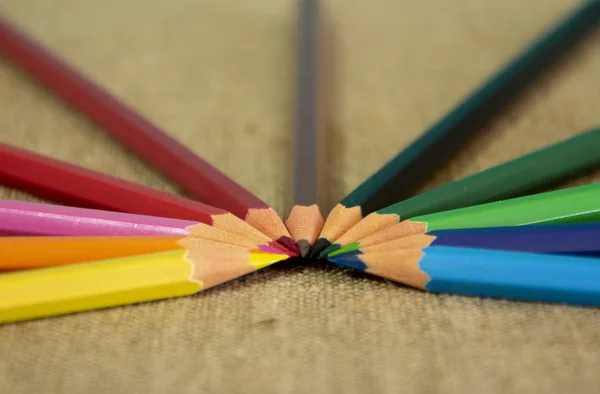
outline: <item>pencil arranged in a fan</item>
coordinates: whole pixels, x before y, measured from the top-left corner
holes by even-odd
[[[592,184],[569,188],[469,207],[414,217],[404,221],[343,247],[338,250],[337,254],[352,252],[365,247],[409,236],[443,230],[475,228],[519,226],[537,224],[548,224],[594,222],[600,221],[600,182]]]
[[[600,19],[600,1],[594,1],[581,6],[508,64],[489,80],[391,160],[348,195],[334,208],[328,216],[313,252],[314,256],[318,255],[333,242],[367,215],[377,210],[411,196],[418,186],[427,179],[436,171],[469,139],[482,129],[529,85],[563,54],[590,31]]]
[[[197,250],[191,248],[69,265],[65,266],[16,272],[0,275],[0,322],[10,322],[142,302],[193,294],[260,269],[287,258],[285,255],[257,252],[232,253],[214,258],[210,256],[205,256],[203,248]]]
[[[198,221],[237,234],[242,234],[265,242],[268,238],[273,247],[278,247],[275,241],[227,211],[194,201],[180,196],[144,186],[115,177],[97,172],[8,145],[0,144],[0,183],[6,186],[22,190],[46,199],[68,205],[136,214]]]
[[[346,253],[341,249],[328,255],[328,259],[333,259],[337,256],[344,255],[345,261],[358,259],[358,255],[417,248],[421,249],[436,246],[447,246],[541,253],[584,255],[600,255],[600,223],[592,223],[552,224],[466,229],[442,230],[408,236],[369,246],[364,244],[357,250]]]
[[[600,166],[600,129],[594,129],[569,139],[467,177],[431,190],[372,213],[347,231],[322,252],[322,256],[329,254],[343,246],[364,238],[390,227],[403,220],[426,214],[461,208],[484,203],[522,196],[555,186],[571,178],[582,175]]]
[[[274,243],[265,235],[257,231],[236,217],[206,214],[203,222],[104,211],[12,200],[0,200],[0,233],[9,235],[52,236],[160,236],[189,237],[202,239],[271,252],[277,251],[287,255],[293,254]]]
[[[307,256],[310,252],[320,233],[324,220],[318,204],[323,183],[322,179],[325,169],[323,163],[324,157],[322,113],[322,95],[320,65],[320,29],[319,0],[299,0],[297,35],[297,82],[296,89],[297,93],[294,129],[294,147],[293,174],[290,182],[292,194],[292,205],[285,223],[302,256]]]
[[[588,257],[519,252],[443,246],[433,246],[423,250],[417,249],[407,249],[369,254],[358,255],[358,264],[355,259],[346,260],[343,255],[336,256],[333,260],[336,264],[360,270],[430,292],[540,302],[564,303],[577,305],[600,306],[600,259]]]
[[[176,141],[166,133],[70,66],[5,20],[0,17],[0,54],[54,92],[65,101],[100,126],[109,134],[202,202],[229,211],[294,252],[298,251],[283,222],[274,209],[207,162],[196,155],[188,148]]]
[[[101,260],[170,251],[180,249],[202,251],[205,258],[213,257],[216,261],[226,259],[231,253],[235,254],[251,252],[263,252],[279,254],[284,254],[280,251],[268,249],[260,249],[249,241],[245,245],[241,246],[193,237],[146,236],[74,236],[70,237],[54,236],[49,237],[31,236],[29,237],[0,237],[0,271],[9,271],[45,268],[79,263],[89,261]]]

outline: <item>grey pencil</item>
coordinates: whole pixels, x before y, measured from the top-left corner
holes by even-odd
[[[322,56],[321,46],[319,0],[300,0],[298,6],[296,71],[297,77],[294,129],[294,146],[292,178],[289,183],[291,187],[292,206],[287,219],[286,224],[303,257],[309,254],[322,228],[324,221],[318,205],[321,180],[323,173],[323,111],[322,79],[323,75],[321,71],[322,61]]]

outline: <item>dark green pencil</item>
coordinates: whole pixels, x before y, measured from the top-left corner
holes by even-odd
[[[322,254],[329,254],[343,246],[350,244],[407,219],[417,216],[456,209],[501,200],[518,197],[540,191],[556,185],[568,179],[585,173],[600,166],[600,127],[564,141],[462,179],[431,190],[372,213],[345,233],[334,243],[324,250]]]

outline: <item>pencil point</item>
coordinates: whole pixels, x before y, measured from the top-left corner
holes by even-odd
[[[329,258],[335,257],[335,256],[348,253],[353,253],[358,251],[359,249],[360,244],[359,242],[355,242],[355,243],[350,244],[340,248],[332,252],[328,257]]]
[[[295,256],[299,255],[300,251],[293,240],[289,237],[285,236],[283,236],[278,239],[277,240],[276,242],[283,246],[291,252],[295,254]]]
[[[306,257],[310,254],[311,250],[312,249],[310,244],[307,240],[301,239],[296,244],[302,257]]]
[[[330,245],[320,252],[319,257],[320,258],[326,258],[329,254],[334,252],[340,248],[342,246],[336,243]]]
[[[324,224],[323,228],[310,256],[312,258],[321,258],[320,254],[324,249],[328,247],[347,231],[359,222],[360,222],[362,218],[360,206],[347,207],[339,203],[329,214]]]
[[[312,249],[314,243],[317,239],[324,223],[324,220],[319,208],[316,204],[309,206],[304,206],[296,205],[292,208],[288,217],[285,223],[295,243],[298,247],[302,257],[307,257]]]
[[[361,271],[365,271],[368,267],[365,263],[361,261],[357,255],[352,255],[348,256],[338,256],[329,260],[335,264],[349,268],[356,269]]]
[[[310,255],[311,258],[320,258],[320,253],[325,249],[331,245],[331,244],[328,240],[323,238],[319,238],[315,244]]]

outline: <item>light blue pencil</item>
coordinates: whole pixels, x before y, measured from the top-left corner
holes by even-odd
[[[600,259],[596,258],[517,252],[441,246],[434,246],[424,249],[406,249],[351,256],[340,255],[329,259],[334,263],[363,271],[431,292],[529,301],[563,303],[592,306],[600,306]]]

